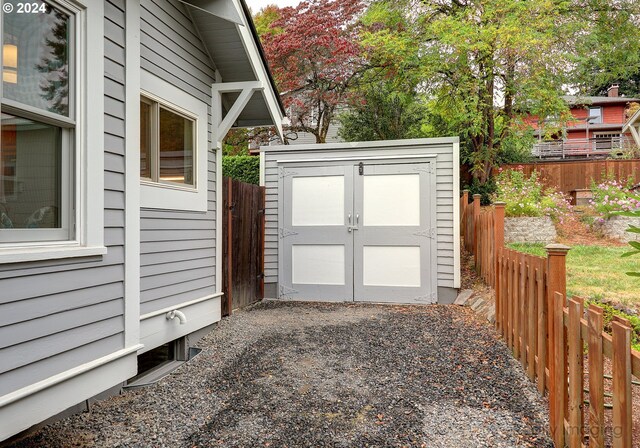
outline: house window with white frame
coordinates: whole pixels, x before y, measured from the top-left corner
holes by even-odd
[[[140,175],[143,180],[171,185],[190,187],[195,187],[196,118],[183,111],[179,111],[167,105],[142,96],[140,106],[141,137],[140,148]]]
[[[156,75],[143,69],[140,73],[141,90],[140,95],[140,204],[142,208],[185,211],[208,212],[208,197],[209,144],[208,137],[208,103],[179,88]]]
[[[600,124],[603,122],[602,119],[602,108],[598,106],[591,106],[593,107],[589,107],[589,110],[588,123],[593,124]]]
[[[76,53],[75,12],[53,2],[31,2],[32,11],[19,13],[19,8],[24,8],[25,3],[5,1],[2,16],[2,90],[1,113],[0,178],[0,242],[66,241],[74,238],[74,170],[76,143],[76,102],[77,72],[74,58]]]

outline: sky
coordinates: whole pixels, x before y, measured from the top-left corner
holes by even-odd
[[[280,7],[292,6],[296,6],[301,0],[245,0],[247,4],[251,9],[253,14],[254,14],[264,7],[270,4],[275,4]]]

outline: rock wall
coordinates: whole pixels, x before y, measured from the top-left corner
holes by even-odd
[[[625,242],[628,242],[633,240],[640,241],[640,234],[630,233],[626,231],[629,226],[629,224],[640,227],[640,218],[635,217],[613,216],[599,224],[600,228],[605,236]]]
[[[505,242],[510,243],[543,243],[547,244],[555,242],[557,235],[555,227],[552,221],[549,217],[510,217],[505,219]]]

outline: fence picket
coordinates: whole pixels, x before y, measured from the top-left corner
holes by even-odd
[[[528,335],[527,336],[527,373],[531,381],[535,381],[535,367],[536,341],[536,332],[537,302],[535,296],[534,260],[528,259],[527,264],[527,295],[529,307],[526,314]]]
[[[528,342],[526,337],[528,333],[527,326],[526,327],[527,320],[526,316],[527,314],[526,271],[525,254],[520,254],[519,259],[519,301],[520,309],[519,313],[520,333],[520,361],[523,368],[526,372],[526,360],[527,344]]]
[[[583,426],[583,413],[582,409],[583,401],[583,380],[584,376],[583,359],[583,347],[581,333],[581,320],[583,312],[583,300],[570,299],[568,303],[569,318],[567,330],[568,342],[569,395],[568,405],[569,419],[569,448],[581,448],[582,441],[584,437]]]
[[[603,341],[602,337],[603,327],[603,309],[594,305],[590,305],[588,311],[588,360],[589,382],[589,443],[590,448],[604,448],[604,406]]]
[[[632,444],[632,406],[631,383],[631,329],[618,321],[613,320],[612,323],[613,361],[613,448],[631,448]]]
[[[538,334],[537,338],[538,342],[537,347],[538,362],[537,369],[537,377],[538,390],[540,394],[544,394],[546,381],[547,349],[547,335],[546,331],[547,327],[547,323],[546,300],[543,281],[543,266],[539,259],[535,270],[536,282],[537,305],[538,313],[537,328]]]
[[[564,328],[564,296],[557,292],[554,294],[553,307],[553,366],[551,383],[553,387],[550,392],[550,404],[553,410],[551,431],[556,447],[563,447],[565,438],[564,429],[565,405],[565,396],[567,387],[565,347]]]

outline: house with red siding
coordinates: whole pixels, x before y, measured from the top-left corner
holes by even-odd
[[[628,119],[627,114],[629,103],[640,102],[640,99],[619,96],[619,85],[613,85],[608,89],[607,96],[564,96],[563,100],[568,104],[572,118],[563,124],[559,132],[557,128],[557,121],[552,118],[541,120],[536,116],[532,116],[525,120],[528,124],[534,128],[534,133],[538,141],[533,147],[533,154],[537,157],[545,158],[588,157],[605,157],[613,153],[619,153],[635,144],[628,130],[623,130]],[[550,139],[549,132],[553,132]]]

